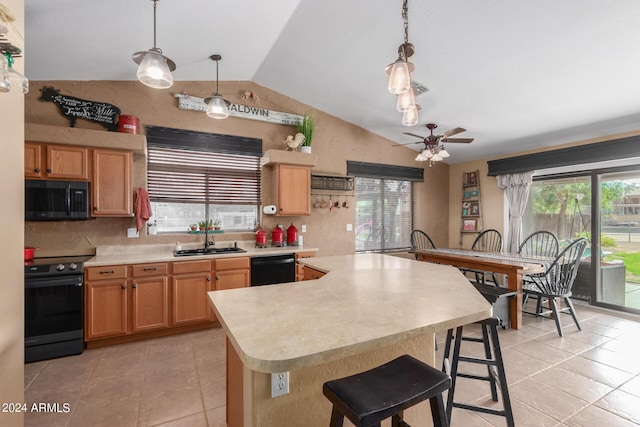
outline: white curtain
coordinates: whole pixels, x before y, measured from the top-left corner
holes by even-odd
[[[532,181],[533,171],[527,172],[497,176],[498,188],[504,189],[507,199],[509,207],[509,223],[507,243],[507,252],[516,253],[522,240],[522,218],[527,202]]]

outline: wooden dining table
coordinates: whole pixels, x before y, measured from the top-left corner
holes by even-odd
[[[518,254],[490,252],[483,252],[460,249],[423,249],[411,251],[417,255],[417,260],[441,264],[445,264],[468,269],[487,271],[507,275],[507,288],[518,292],[509,300],[509,308],[510,326],[514,329],[520,329],[522,325],[522,293],[523,279],[524,275],[544,273],[546,266],[551,263],[554,259],[544,257],[522,256]]]

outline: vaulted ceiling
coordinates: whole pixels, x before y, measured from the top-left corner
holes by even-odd
[[[396,59],[398,46],[403,42],[402,0],[160,0],[157,5],[157,46],[177,64],[174,81],[215,80],[215,64],[207,58],[214,53],[220,53],[220,91],[225,95],[224,80],[250,80],[402,144],[417,141],[403,132],[427,135],[426,123],[437,123],[439,132],[460,126],[468,131],[456,136],[476,138],[472,144],[448,144],[449,164],[640,129],[640,2],[633,0],[543,0],[529,1],[497,0],[409,0],[409,39],[416,47],[414,79],[430,89],[416,99],[421,108],[419,125],[409,128],[401,125],[401,114],[395,110],[395,97],[388,93],[385,66]],[[153,2],[149,0],[25,0],[25,27],[26,75],[33,80],[135,80],[136,67],[130,54],[153,47]]]

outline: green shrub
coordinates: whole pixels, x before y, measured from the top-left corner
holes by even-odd
[[[614,247],[616,246],[616,242],[614,238],[605,235],[601,235],[601,246],[604,247]],[[591,244],[591,233],[586,231],[577,234],[576,237],[579,238],[586,238]]]

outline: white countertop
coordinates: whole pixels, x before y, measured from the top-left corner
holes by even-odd
[[[298,262],[329,273],[317,280],[210,292],[209,296],[216,314],[240,358],[249,369],[260,372],[281,372],[322,363],[370,350],[424,334],[425,338],[431,333],[488,318],[492,315],[492,307],[484,298],[456,268],[379,254],[359,254],[354,255],[306,258]]]
[[[298,246],[274,247],[258,248],[248,245],[253,245],[253,242],[248,242],[244,241],[237,244],[248,252],[244,253],[230,253],[174,257],[173,252],[174,244],[153,245],[127,245],[100,247],[96,248],[96,255],[84,263],[85,267],[128,264],[164,262],[196,260],[241,257],[245,256],[254,257],[311,251],[316,252],[317,248]],[[201,248],[203,244],[190,244],[183,245],[183,249]],[[233,246],[233,242],[221,242],[216,244],[215,247],[229,247]]]

